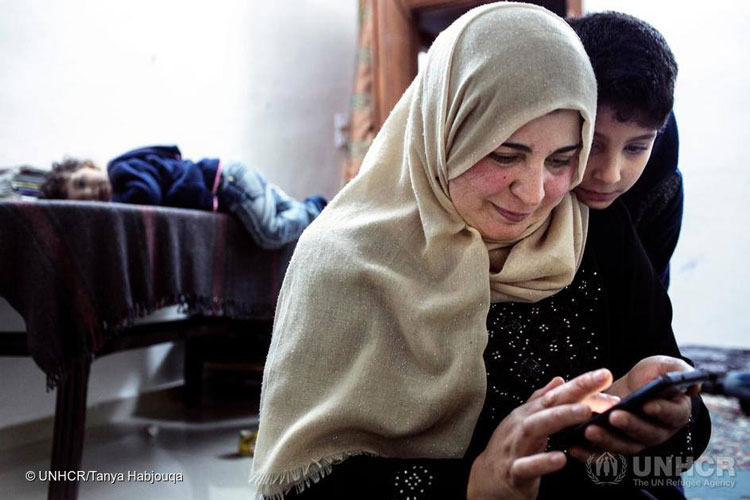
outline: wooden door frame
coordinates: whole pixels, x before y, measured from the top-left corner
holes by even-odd
[[[422,11],[450,7],[473,7],[492,2],[489,0],[373,0],[373,17],[374,29],[372,62],[374,75],[373,96],[373,120],[376,131],[380,129],[386,118],[417,73],[417,60],[420,48],[420,40],[415,17]],[[569,15],[578,16],[582,15],[582,0],[567,0]]]

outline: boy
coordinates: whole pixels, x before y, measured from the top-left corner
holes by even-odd
[[[219,159],[203,159],[197,162],[183,159],[177,146],[153,146],[133,150],[110,161],[106,172],[90,161],[67,159],[54,165],[40,189],[42,198],[107,201],[231,212],[237,216],[260,247],[267,249],[278,248],[298,238],[302,232],[322,210],[328,202],[320,196],[309,197],[300,202],[288,196],[279,188],[269,183],[254,169],[235,162],[224,167]]]
[[[577,197],[592,209],[605,209],[620,197],[628,208],[637,232],[655,270],[666,288],[669,283],[669,263],[679,237],[683,207],[682,177],[677,167],[678,151],[678,137],[675,119],[672,112],[677,65],[670,49],[662,35],[650,25],[632,16],[615,12],[605,12],[567,20],[580,38],[590,58],[598,83],[598,105],[593,144],[583,181],[576,190]]]

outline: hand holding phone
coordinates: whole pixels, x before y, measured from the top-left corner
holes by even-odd
[[[685,392],[692,386],[705,382],[715,381],[720,375],[704,370],[690,370],[692,371],[671,372],[645,385],[625,398],[619,403],[603,413],[595,415],[586,422],[562,431],[550,437],[550,449],[566,449],[572,446],[580,446],[587,447],[588,443],[584,434],[587,427],[591,425],[597,425],[618,434],[618,430],[609,421],[609,417],[612,412],[618,410],[624,410],[648,420],[649,418],[643,411],[643,405],[654,398],[664,398],[668,399]]]

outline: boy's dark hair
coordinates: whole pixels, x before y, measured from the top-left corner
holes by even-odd
[[[567,20],[580,38],[591,61],[597,81],[599,106],[607,106],[613,109],[617,120],[623,122],[633,121],[647,128],[662,128],[673,106],[674,100],[674,88],[678,67],[673,55],[664,37],[651,25],[632,16],[617,12],[603,12]]]
[[[65,158],[60,162],[53,163],[51,171],[46,174],[44,182],[40,185],[39,192],[39,197],[47,199],[66,199],[68,195],[66,184],[71,174],[83,168],[96,166],[89,160],[80,160],[72,158]]]

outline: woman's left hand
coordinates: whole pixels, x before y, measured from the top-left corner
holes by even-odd
[[[699,393],[700,386],[694,386],[685,394],[680,394],[672,398],[657,398],[649,401],[643,407],[643,411],[651,420],[645,419],[627,411],[617,410],[610,414],[609,421],[619,432],[619,436],[599,426],[589,426],[585,432],[586,439],[597,449],[614,453],[635,454],[646,448],[658,445],[666,441],[688,423],[691,411],[690,395]],[[653,356],[641,360],[624,376],[617,381],[605,392],[624,398],[644,385],[670,372],[692,370],[691,366],[683,360],[667,356]],[[576,458],[585,461],[593,451],[574,446],[569,453]]]

